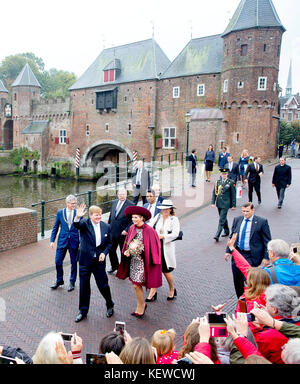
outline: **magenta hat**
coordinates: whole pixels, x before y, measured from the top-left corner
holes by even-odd
[[[129,206],[125,209],[124,213],[127,217],[137,214],[135,215],[140,215],[144,217],[147,222],[151,217],[152,216],[150,211],[144,207],[138,206],[132,205],[134,206]]]

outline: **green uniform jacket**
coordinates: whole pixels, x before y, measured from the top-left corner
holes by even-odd
[[[227,178],[224,182],[221,180],[217,180],[214,187],[213,191],[211,204],[215,204],[219,208],[228,209],[234,207],[236,207],[236,190],[234,182],[230,179]],[[216,192],[217,191],[218,191],[220,186],[222,186],[221,192],[218,196]]]

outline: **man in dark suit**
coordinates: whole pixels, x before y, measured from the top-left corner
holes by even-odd
[[[220,169],[225,169],[226,167],[225,168],[227,161],[228,163],[228,158],[230,155],[231,154],[227,152],[227,147],[224,147],[223,150],[224,151],[219,154],[218,163],[218,165]]]
[[[272,187],[276,187],[277,194],[278,198],[278,208],[280,209],[282,206],[284,198],[285,193],[285,189],[288,188],[291,184],[292,176],[291,172],[291,168],[290,166],[286,164],[286,160],[283,156],[280,159],[280,164],[275,167],[272,180]]]
[[[161,210],[157,208],[165,198],[161,196],[156,194],[159,190],[154,190],[154,186],[152,190],[151,188],[147,193],[146,198],[147,198],[147,202],[143,207],[147,209],[151,212],[151,219],[146,223],[152,226],[157,219],[156,217],[159,213],[160,215]]]
[[[80,291],[79,304],[79,312],[74,322],[78,322],[86,317],[89,309],[91,289],[90,284],[91,273],[93,274],[98,288],[105,300],[107,309],[106,316],[111,317],[114,312],[114,303],[112,300],[110,288],[108,284],[108,279],[105,268],[105,259],[111,248],[111,240],[110,225],[101,221],[102,215],[102,211],[100,207],[92,205],[89,209],[89,219],[82,219],[86,212],[86,207],[83,203],[78,209],[74,222],[75,227],[79,229],[80,233],[79,264]]]
[[[243,216],[235,217],[233,223],[230,238],[233,234],[237,234],[237,238],[235,244],[235,248],[244,256],[251,266],[256,267],[260,265],[265,266],[269,265],[268,249],[267,245],[271,238],[271,234],[268,221],[264,218],[254,215],[255,210],[252,203],[245,203],[242,207]],[[233,277],[236,294],[238,298],[244,293],[244,276],[236,266],[233,257],[232,260],[232,267]],[[226,248],[225,260],[227,261],[231,255],[229,247]]]
[[[128,206],[134,205],[131,201],[127,199],[127,191],[123,188],[118,190],[118,199],[112,201],[110,215],[108,220],[108,224],[110,224],[111,230],[112,245],[109,254],[111,269],[107,272],[110,274],[114,273],[118,269],[119,263],[117,252],[117,248],[119,247],[121,252],[128,230],[132,223],[129,219],[125,216],[124,211]]]
[[[240,179],[239,165],[237,163],[233,162],[233,158],[230,156],[228,156],[227,161],[228,159],[228,163],[225,166],[226,169],[228,169],[228,178],[232,180],[236,186],[237,183]]]
[[[253,189],[255,189],[257,196],[258,200],[258,204],[261,204],[261,189],[260,191],[261,183],[261,177],[264,172],[262,164],[260,164],[261,159],[259,158],[261,157],[254,157],[254,159],[253,163],[248,166],[245,175],[245,182],[248,183],[248,194],[249,202],[252,202],[253,194]]]
[[[194,148],[188,158],[188,172],[190,175],[190,186],[195,187],[196,187],[195,182],[196,178],[197,166],[197,160],[196,151]]]
[[[147,201],[146,198],[146,194],[148,190],[150,187],[150,175],[148,171],[144,168],[143,161],[139,160],[137,164],[137,168],[135,173],[132,179],[133,189],[133,198],[134,196],[133,202],[136,206],[139,200],[139,196],[141,195],[143,203],[144,205]]]
[[[74,290],[77,274],[77,255],[79,243],[79,234],[77,229],[73,224],[74,217],[76,216],[76,209],[77,200],[75,196],[69,195],[66,199],[66,208],[58,211],[56,217],[55,223],[51,233],[50,246],[54,250],[54,244],[59,228],[60,230],[58,237],[55,262],[57,275],[55,284],[51,286],[51,289],[56,290],[59,286],[64,284],[63,275],[63,262],[67,251],[69,251],[71,262],[71,271],[70,280],[68,288],[68,292]]]

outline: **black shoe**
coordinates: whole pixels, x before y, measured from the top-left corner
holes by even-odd
[[[226,234],[221,235],[221,237],[225,237],[229,236],[229,233],[224,233]]]
[[[64,285],[64,284],[63,280],[62,282],[57,282],[53,285],[51,287],[52,290],[56,290],[59,286]]]
[[[107,308],[106,317],[109,318],[113,316],[114,312],[114,307],[109,307],[111,308]]]
[[[87,314],[84,314],[82,313],[80,311],[75,319],[76,324],[77,323],[81,321],[87,317]]]
[[[278,209],[281,209],[281,205],[278,205]]]
[[[177,291],[175,288],[174,291],[173,297],[169,297],[168,295],[167,300],[169,301],[174,300],[174,299],[177,295]]]
[[[215,236],[214,238],[216,242],[219,242],[219,237]]]
[[[113,274],[116,270],[117,272],[117,268],[115,269],[112,268],[106,272],[109,274]]]
[[[68,292],[70,292],[74,290],[75,288],[75,287],[71,282],[68,287]]]
[[[145,299],[145,302],[153,302],[157,300],[157,291],[150,299],[148,298]]]
[[[261,203],[261,201],[258,201],[259,206]]]

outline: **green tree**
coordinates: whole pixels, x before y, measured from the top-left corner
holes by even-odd
[[[300,121],[293,121],[291,124],[291,128],[293,132],[293,138],[295,138],[295,139],[299,144],[300,140]]]
[[[68,88],[76,81],[76,75],[67,71],[59,70],[52,68],[47,73],[47,81],[46,79],[47,88],[45,91],[45,97],[48,98],[67,97],[69,94]]]

